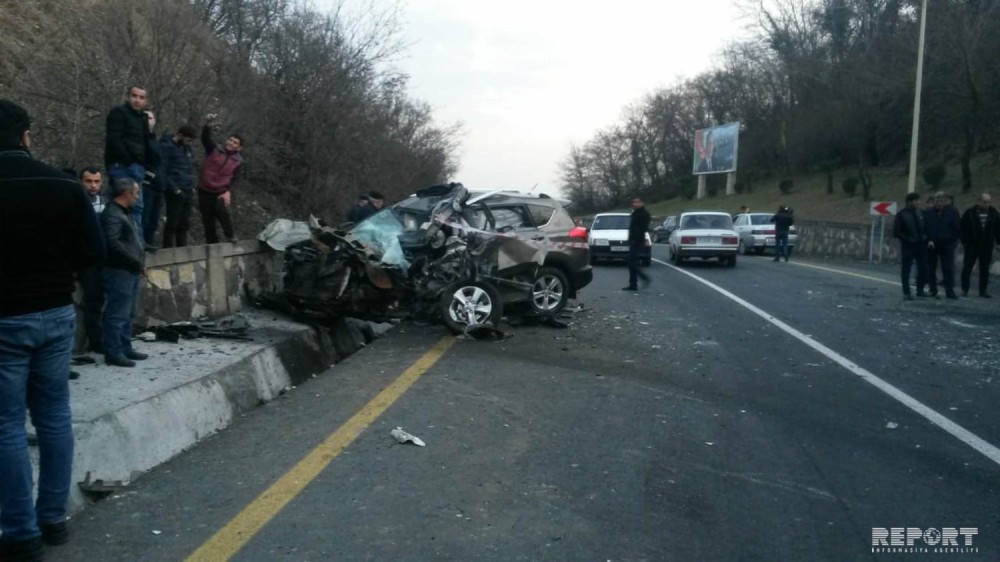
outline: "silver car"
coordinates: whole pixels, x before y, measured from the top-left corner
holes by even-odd
[[[734,228],[739,236],[739,252],[744,255],[748,255],[752,252],[759,255],[769,249],[774,251],[775,245],[775,227],[771,220],[775,213],[747,213],[734,216]],[[788,245],[790,250],[795,246],[797,239],[796,226],[790,226]]]

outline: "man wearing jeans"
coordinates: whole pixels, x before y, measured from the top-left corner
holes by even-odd
[[[111,189],[113,199],[102,212],[101,225],[107,246],[107,259],[104,266],[102,279],[105,291],[105,304],[103,320],[103,345],[106,364],[121,367],[135,367],[135,360],[144,360],[148,356],[134,350],[131,344],[133,311],[139,288],[140,277],[144,272],[144,254],[142,238],[133,217],[132,210],[140,196],[139,186],[130,178],[123,178],[114,182]]]
[[[145,89],[137,86],[130,86],[127,91],[126,102],[112,109],[106,118],[106,132],[105,163],[111,184],[123,178],[130,178],[140,185],[150,183],[155,177],[155,171],[158,164],[158,156],[154,146],[155,140],[151,131],[156,121],[150,112],[145,111],[147,104],[147,93]],[[133,210],[135,221],[142,233],[143,207],[141,197]]]
[[[73,272],[101,262],[103,250],[93,211],[77,180],[34,159],[30,156],[30,118],[24,109],[9,100],[0,100],[0,532],[0,560],[42,560],[42,543],[57,545],[67,542],[66,505],[70,488],[74,444],[70,413],[68,376],[75,329],[75,313],[72,304]],[[39,451],[39,476],[37,501],[33,502],[33,485],[25,422],[27,411],[37,432]]]

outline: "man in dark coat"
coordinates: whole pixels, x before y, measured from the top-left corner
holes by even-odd
[[[983,193],[975,205],[967,210],[962,216],[960,222],[960,238],[963,245],[964,253],[962,275],[961,279],[963,296],[967,296],[970,288],[971,272],[977,261],[979,266],[979,296],[985,298],[991,297],[987,291],[987,287],[989,279],[989,271],[994,246],[1000,243],[1000,214],[991,204],[991,196],[987,193]]]
[[[788,206],[780,206],[776,214],[772,216],[770,222],[775,224],[775,257],[773,261],[778,261],[783,257],[786,263],[789,260],[790,252],[788,245],[790,229],[794,222],[793,212]]]
[[[649,277],[641,269],[641,254],[645,247],[647,233],[651,219],[650,214],[639,197],[634,197],[632,201],[633,211],[630,218],[628,243],[629,249],[627,260],[629,272],[629,284],[621,290],[634,291],[638,290],[637,281],[641,279],[644,285],[649,283]]]
[[[138,296],[140,276],[144,274],[144,263],[145,257],[142,238],[133,216],[132,210],[140,196],[139,186],[130,178],[122,178],[112,184],[111,189],[112,199],[101,214],[101,225],[107,245],[107,257],[103,271],[103,283],[105,291],[105,304],[103,320],[103,345],[106,363],[113,366],[134,367],[136,360],[146,359],[147,355],[135,351],[131,345],[132,323],[135,300]]]
[[[929,292],[931,296],[937,296],[937,265],[940,261],[943,277],[943,284],[947,298],[952,299],[958,298],[954,290],[954,265],[955,251],[959,235],[959,214],[952,203],[952,198],[942,192],[938,192],[935,197],[933,207],[924,211],[924,221],[927,229],[928,241],[928,276]]]
[[[927,237],[923,214],[919,211],[920,197],[917,193],[911,193],[906,196],[904,209],[897,213],[893,227],[893,236],[900,240],[901,276],[903,295],[906,300],[913,300],[910,288],[910,276],[912,265],[916,261],[917,277],[917,297],[924,297],[929,296],[923,291],[927,281],[926,253],[927,245]]]
[[[74,444],[68,376],[75,331],[75,312],[72,302],[75,272],[100,263],[104,256],[95,215],[78,180],[38,161],[30,155],[30,116],[16,103],[0,99],[0,444],[0,560],[42,560],[42,542],[52,545],[67,543],[66,506],[70,490]],[[28,410],[36,429],[39,449],[37,500],[33,500],[33,476],[25,424]]]
[[[152,114],[145,111],[147,104],[147,93],[145,89],[137,86],[129,86],[126,95],[126,102],[112,109],[107,116],[106,126],[105,164],[111,185],[125,177],[131,178],[140,186],[153,180],[158,163],[156,149],[152,145],[156,142],[151,131]],[[141,231],[143,222],[143,207],[141,197],[134,210],[135,220]]]
[[[374,214],[376,211],[367,193],[362,193],[358,198],[354,206],[352,206],[348,213],[346,218],[349,223],[357,223]]]
[[[161,161],[159,183],[163,189],[166,206],[166,222],[164,229],[162,246],[165,248],[186,246],[191,212],[193,204],[196,179],[193,156],[190,146],[197,137],[197,132],[192,125],[182,125],[175,134],[164,133],[160,141]]]

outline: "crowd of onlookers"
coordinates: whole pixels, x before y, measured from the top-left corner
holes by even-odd
[[[955,289],[955,256],[958,243],[962,244],[964,257],[960,280],[962,294],[967,297],[971,288],[971,272],[978,265],[978,295],[983,298],[992,298],[988,291],[989,272],[994,247],[1000,244],[1000,214],[991,204],[991,195],[982,193],[975,204],[960,215],[951,196],[939,191],[927,199],[921,209],[920,194],[912,193],[907,195],[904,208],[897,214],[893,227],[893,235],[900,240],[901,277],[904,299],[914,300],[910,287],[911,270],[916,263],[916,297],[937,297],[940,283],[948,299],[958,299]],[[937,269],[940,263],[942,277],[939,284]]]
[[[196,197],[208,244],[220,242],[216,226],[220,224],[226,241],[236,241],[229,205],[241,171],[243,139],[232,133],[221,146],[213,142],[211,126],[217,115],[209,114],[199,133],[206,154],[197,171],[191,147],[199,134],[189,123],[156,137],[156,118],[147,108],[147,91],[141,87],[128,87],[124,104],[112,108],[107,116],[103,167],[88,166],[78,170],[58,170],[31,156],[31,115],[17,103],[0,99],[0,532],[0,560],[42,560],[42,544],[59,545],[69,540],[65,520],[73,452],[68,382],[75,335],[74,287],[79,282],[83,296],[84,349],[102,354],[106,364],[128,368],[148,357],[131,347],[132,324],[147,252],[157,251],[156,235],[165,211],[162,247],[186,246],[192,211]],[[40,453],[38,498],[32,502],[32,473],[24,421],[28,410],[37,435]]]

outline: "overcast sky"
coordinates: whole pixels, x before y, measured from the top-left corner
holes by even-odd
[[[558,193],[559,184],[558,164],[568,155],[570,144],[587,142],[597,130],[616,123],[626,105],[659,87],[668,86],[708,68],[723,46],[740,34],[739,12],[734,0],[619,0],[598,2],[559,0],[506,0],[488,3],[480,0],[402,0],[403,35],[411,45],[396,65],[410,76],[410,94],[432,105],[437,122],[463,124],[459,171],[453,179],[471,188],[512,188],[526,191],[538,184],[537,192]]]

